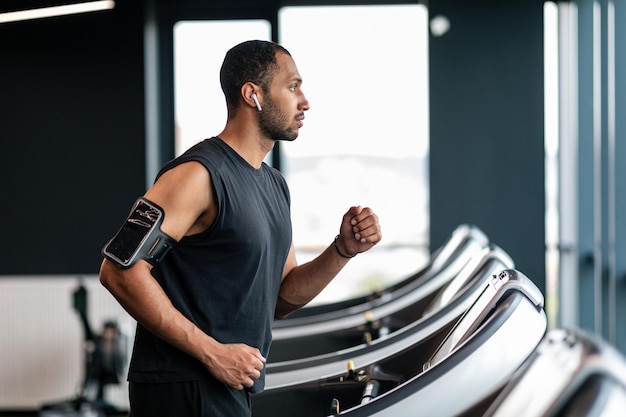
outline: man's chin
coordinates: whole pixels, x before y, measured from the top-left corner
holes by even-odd
[[[275,140],[279,141],[288,142],[292,142],[296,140],[298,136],[298,132],[294,133],[296,134],[290,135],[282,135]]]

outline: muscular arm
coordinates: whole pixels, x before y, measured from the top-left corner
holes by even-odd
[[[349,258],[342,257],[331,243],[316,259],[301,265],[297,265],[294,248],[292,244],[283,273],[283,277],[275,314],[276,318],[283,318],[309,302],[327,286],[348,262]],[[380,241],[382,236],[377,216],[368,208],[352,207],[344,214],[340,228],[340,235],[337,241],[339,251],[344,255],[351,256],[368,250]]]
[[[169,298],[151,274],[151,265],[141,259],[129,269],[121,269],[105,258],[100,269],[100,280],[127,312],[143,326],[157,336],[200,361],[217,378],[237,390],[252,386],[255,379],[259,377],[265,360],[257,349],[241,344],[221,344],[196,326],[178,311],[172,304]],[[177,241],[186,235],[195,234],[207,228],[215,217],[215,203],[210,190],[210,177],[206,169],[197,162],[183,164],[165,173],[146,194],[147,198],[162,207],[165,213],[162,230]]]

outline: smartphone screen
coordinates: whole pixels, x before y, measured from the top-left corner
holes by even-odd
[[[161,218],[162,214],[161,209],[140,198],[136,203],[131,212],[128,219],[114,237],[105,248],[104,253],[117,261],[123,266],[128,266],[131,262],[141,246],[152,230],[155,224]]]

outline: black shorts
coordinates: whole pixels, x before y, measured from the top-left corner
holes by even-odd
[[[244,390],[235,390],[216,380],[208,378],[204,380],[167,383],[145,383],[129,382],[130,413],[128,417],[251,417],[249,394]]]

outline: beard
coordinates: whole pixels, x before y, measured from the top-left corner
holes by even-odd
[[[293,141],[297,138],[299,133],[297,128],[290,128],[289,126],[293,124],[294,118],[290,117],[276,105],[267,95],[262,110],[259,114],[259,126],[262,133],[269,138],[276,141]]]

